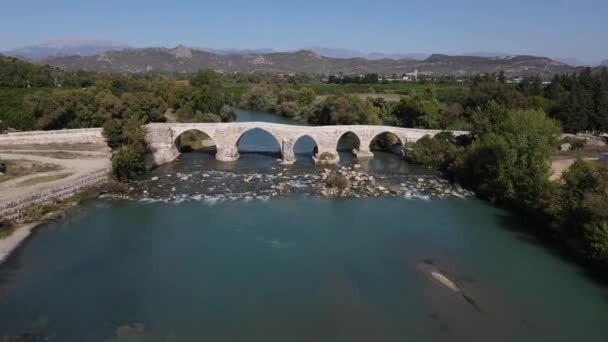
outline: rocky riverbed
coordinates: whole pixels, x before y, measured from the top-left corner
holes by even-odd
[[[396,196],[407,198],[429,199],[455,197],[463,198],[473,196],[472,192],[453,185],[447,181],[436,176],[421,176],[398,174],[373,174],[361,171],[359,165],[355,164],[351,167],[342,167],[318,169],[311,173],[293,172],[286,168],[276,168],[271,172],[247,172],[241,173],[216,170],[184,173],[157,173],[147,178],[133,181],[129,185],[128,190],[120,194],[111,194],[111,196],[143,201],[162,201],[167,202],[200,201],[213,202],[225,200],[249,200],[258,199],[265,200],[272,197],[293,194],[301,194],[313,196],[355,198],[367,197]]]

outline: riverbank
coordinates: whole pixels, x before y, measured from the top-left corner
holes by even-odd
[[[32,231],[39,225],[62,215],[64,211],[76,205],[93,188],[108,181],[110,166],[110,155],[107,147],[95,140],[89,143],[71,143],[74,134],[57,133],[46,136],[48,144],[34,138],[26,133],[10,135],[0,138],[0,160],[8,161],[15,169],[11,175],[0,182],[0,221],[4,222],[0,239],[0,264],[28,238]],[[97,131],[93,131],[93,138],[97,139]],[[85,130],[84,134],[91,134],[90,130]],[[25,164],[28,168],[19,168]],[[81,138],[81,132],[76,137]]]

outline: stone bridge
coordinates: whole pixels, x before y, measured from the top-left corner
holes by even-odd
[[[180,153],[177,145],[179,136],[185,132],[193,130],[202,132],[214,141],[217,149],[216,159],[222,161],[234,161],[239,158],[238,144],[242,136],[249,131],[255,129],[261,129],[274,137],[280,149],[283,163],[290,164],[295,162],[294,146],[299,139],[306,135],[316,142],[317,152],[314,157],[316,162],[334,163],[338,161],[337,145],[341,137],[348,133],[354,134],[359,140],[359,147],[353,151],[359,158],[373,157],[369,146],[375,137],[385,133],[391,133],[399,139],[401,145],[410,142],[414,142],[426,135],[432,136],[442,131],[436,130],[414,129],[389,126],[356,125],[332,126],[308,126],[288,125],[264,122],[238,122],[236,123],[154,123],[146,125],[147,135],[146,139],[151,152],[152,162],[157,166],[174,160]],[[469,134],[464,131],[453,131],[453,134],[458,135]]]

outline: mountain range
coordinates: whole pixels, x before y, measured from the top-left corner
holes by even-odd
[[[133,48],[115,41],[91,40],[52,40],[42,44],[29,46],[3,52],[4,55],[14,56],[67,69],[79,69],[112,72],[147,72],[192,73],[204,68],[208,68],[227,72],[247,72],[308,73],[327,74],[332,73],[361,74],[365,73],[394,74],[410,73],[416,70],[422,75],[441,76],[445,75],[464,76],[481,73],[497,72],[504,70],[507,75],[515,76],[539,75],[547,79],[556,73],[575,71],[575,67],[584,64],[576,59],[561,59],[555,60],[544,57],[527,56],[523,55],[514,56],[499,52],[474,52],[469,54],[452,56],[436,54],[430,55],[422,53],[366,53],[350,49],[315,46],[296,51],[282,52],[270,48],[258,49],[216,49],[204,47],[191,48],[180,45],[174,48]]]
[[[54,57],[65,56],[91,56],[100,54],[112,50],[118,50],[128,48],[128,46],[115,41],[103,40],[95,40],[54,39],[45,42],[41,44],[26,46],[2,52],[2,54],[9,56],[17,57],[28,60],[33,61]]]
[[[137,73],[148,72],[171,73],[192,73],[202,69],[211,69],[223,72],[261,72],[327,74],[355,74],[376,73],[385,75],[409,73],[417,70],[420,75],[439,76],[468,76],[481,73],[499,73],[502,69],[508,77],[538,75],[547,79],[557,73],[574,72],[576,68],[548,58],[531,56],[514,56],[492,57],[433,55],[421,60],[411,58],[393,59],[337,58],[324,56],[312,50],[301,50],[293,52],[245,53],[221,53],[189,48],[181,45],[174,48],[154,48],[110,50],[100,54],[91,56],[66,56],[48,57],[39,62],[70,70],[84,70],[106,72]]]

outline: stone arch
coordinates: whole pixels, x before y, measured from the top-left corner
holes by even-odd
[[[293,154],[296,160],[298,154],[306,153],[306,154],[310,152],[313,158],[318,154],[319,144],[314,136],[309,134],[302,134],[297,136],[293,140]],[[298,143],[306,143],[306,140],[308,140],[308,144],[313,143],[313,145],[309,146],[305,145],[304,148],[311,151],[299,151],[297,147],[298,147]],[[302,146],[299,147],[302,148]]]
[[[189,133],[193,136],[189,139],[200,139],[203,141],[200,141],[200,149],[206,149],[210,151],[217,149],[217,143],[213,137],[208,133],[203,130],[196,128],[189,128],[181,131],[174,136],[173,143],[176,149],[180,153],[191,152],[187,150],[195,150],[199,149],[199,146],[196,145],[196,141],[192,141],[194,144],[194,146],[190,145],[189,148],[184,148],[183,144],[184,144],[183,138],[188,136]]]
[[[385,131],[380,131],[374,134],[370,140],[368,148],[372,151],[377,149],[377,144],[391,144],[391,146],[380,146],[382,147],[389,148],[393,145],[397,144],[402,147],[406,144],[401,137],[394,132],[389,130],[383,130]],[[378,140],[383,138],[388,140],[379,142]]]
[[[346,151],[354,153],[360,149],[362,141],[361,137],[358,134],[351,130],[343,132],[337,139],[336,142],[336,151]],[[342,146],[340,145],[342,141]]]
[[[394,132],[389,130],[385,130],[377,133],[373,136],[369,143],[369,151],[381,151],[393,153],[399,155],[403,155],[403,148],[405,145],[405,143],[401,137]]]
[[[253,127],[246,130],[240,134],[236,140],[235,147],[236,145],[237,150],[240,150],[240,145],[243,141],[243,138],[248,134],[252,134],[260,136],[270,136],[274,142],[274,146],[265,145],[260,148],[256,148],[252,146],[245,146],[243,152],[277,152],[282,154],[282,141],[274,134],[272,132],[260,127]],[[273,150],[273,148],[277,148]]]

